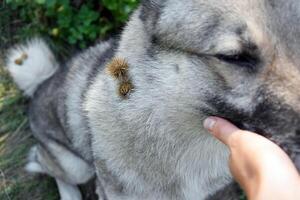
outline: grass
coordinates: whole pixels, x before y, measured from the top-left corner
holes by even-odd
[[[16,88],[12,81],[3,67],[3,63],[0,59],[0,200],[22,200],[26,199],[39,200],[54,200],[59,199],[54,180],[50,178],[42,176],[34,176],[24,171],[24,166],[26,162],[27,154],[31,146],[34,145],[35,141],[31,135],[28,125],[28,120],[26,116],[26,111],[27,101]]]

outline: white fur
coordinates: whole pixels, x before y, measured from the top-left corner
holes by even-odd
[[[39,85],[54,74],[58,68],[58,63],[57,63],[53,54],[44,41],[40,39],[33,39],[26,44],[14,47],[9,52],[6,64],[9,72],[14,79],[19,88],[24,91],[24,94],[28,96],[32,96]],[[22,65],[16,64],[16,60],[20,58],[24,53],[29,57],[26,59],[24,59]]]
[[[38,151],[37,146],[33,146],[30,150],[29,154],[28,155],[28,161],[30,161],[26,164],[25,169],[27,172],[32,173],[45,173],[45,171],[42,167],[38,161]]]
[[[79,188],[77,186],[71,185],[62,181],[58,179],[56,179],[56,180],[58,187],[61,199],[62,200],[81,200],[82,198]]]
[[[27,172],[32,173],[44,173],[44,170],[43,170],[41,165],[39,163],[35,162],[30,162],[26,164],[25,169]]]
[[[94,175],[94,171],[92,167],[87,163],[83,160],[71,152],[66,150],[63,146],[58,145],[55,143],[50,142],[48,143],[49,151],[51,151],[55,156],[56,154],[56,159],[60,166],[67,174],[69,179],[68,182],[75,184],[81,184],[85,183]]]
[[[85,123],[84,117],[82,113],[82,109],[80,105],[82,104],[82,95],[88,84],[88,77],[90,72],[93,68],[87,65],[83,65],[85,62],[85,60],[91,60],[97,58],[97,56],[104,52],[110,48],[109,42],[104,42],[88,50],[79,57],[72,61],[72,69],[69,74],[67,78],[67,85],[66,89],[67,93],[66,100],[66,104],[68,112],[67,113],[67,118],[70,129],[75,137],[72,137],[72,143],[75,148],[79,150],[86,160],[92,160],[91,155],[91,151],[89,147],[89,139],[87,136],[87,126]],[[96,48],[98,55],[94,53]],[[76,80],[77,84],[73,84],[74,80]]]

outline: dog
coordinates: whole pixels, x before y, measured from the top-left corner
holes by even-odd
[[[30,150],[26,169],[31,172],[47,174],[55,178],[62,200],[81,200],[82,196],[77,186],[96,177],[98,199],[118,200],[135,199],[155,200],[206,199],[231,183],[232,179],[228,166],[228,149],[204,130],[201,121],[208,116],[217,116],[226,118],[241,128],[256,132],[274,141],[287,151],[298,168],[300,167],[300,56],[300,2],[296,0],[246,0],[242,1],[228,0],[144,0],[132,15],[128,23],[118,38],[103,41],[75,56],[68,62],[59,64],[45,42],[40,39],[33,39],[25,44],[14,47],[9,51],[7,58],[7,67],[18,86],[31,100],[29,111],[30,126],[39,143]]]

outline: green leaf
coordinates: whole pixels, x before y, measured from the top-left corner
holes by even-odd
[[[45,4],[46,2],[46,0],[35,0],[36,3],[41,4]]]

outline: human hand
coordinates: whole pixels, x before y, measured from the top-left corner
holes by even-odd
[[[278,146],[269,140],[261,136],[251,132],[241,130],[227,121],[223,119],[215,117],[210,117],[204,121],[204,127],[218,139],[226,145],[227,145],[230,150],[230,155],[229,164],[232,175],[245,191],[249,199],[254,200],[264,200],[268,199],[277,200],[291,200],[300,199],[300,177],[294,165],[286,153]]]

